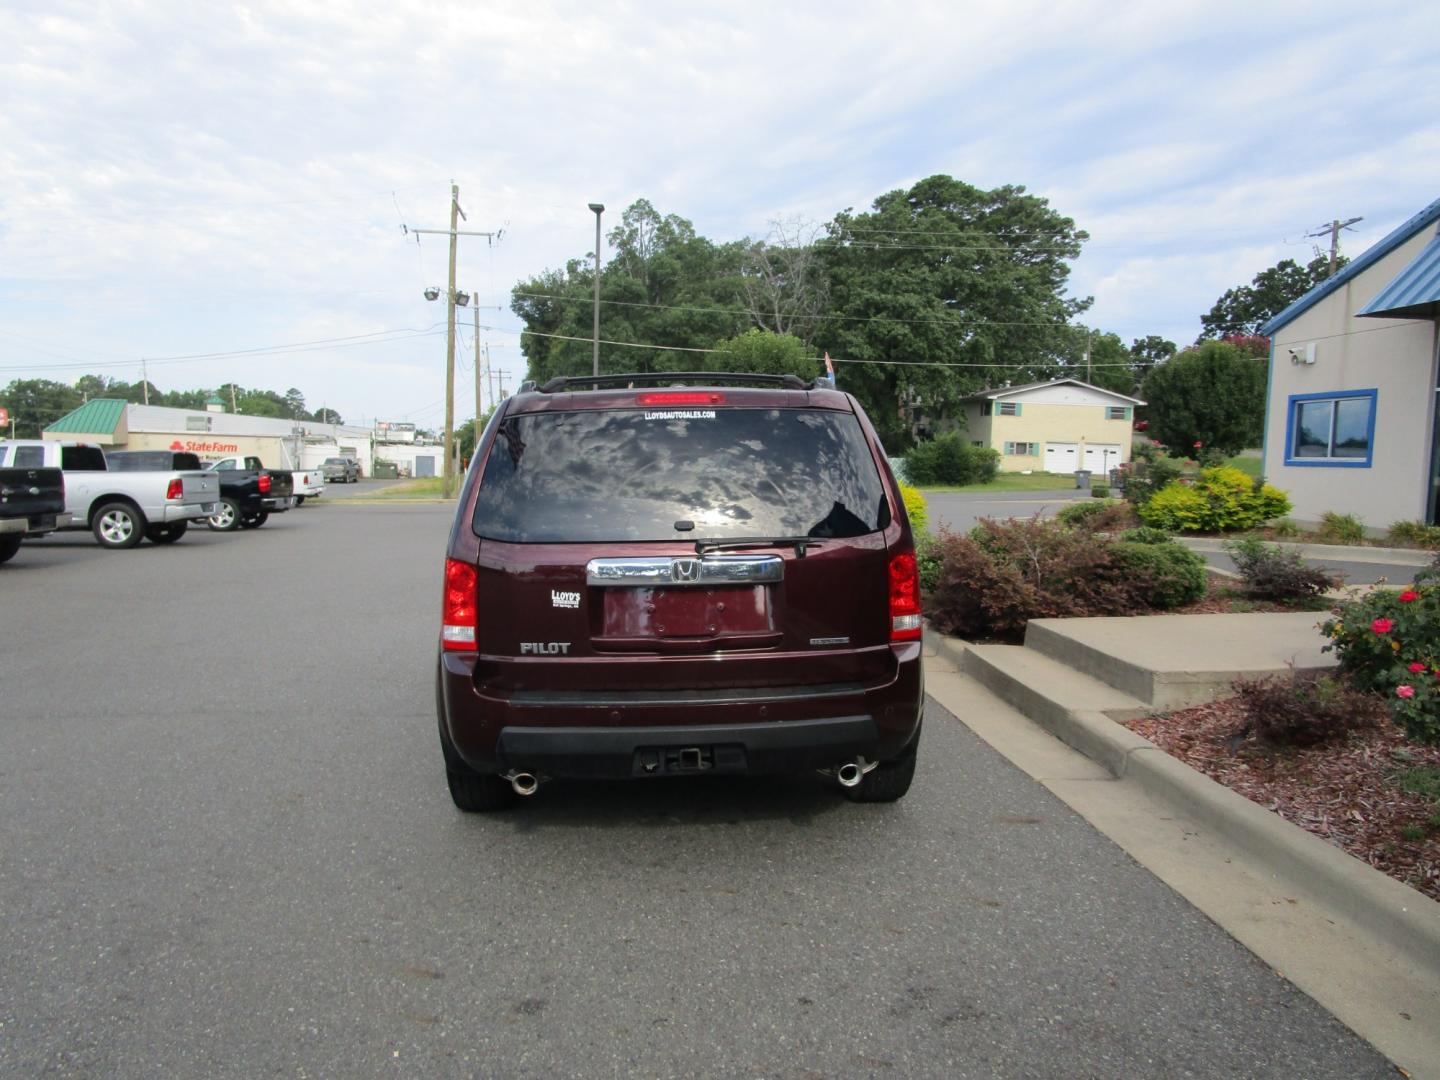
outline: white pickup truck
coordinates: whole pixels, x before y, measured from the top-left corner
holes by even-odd
[[[319,468],[307,470],[293,470],[292,474],[296,506],[302,505],[306,498],[317,498],[324,492],[325,486],[323,470]]]
[[[0,440],[0,467],[31,468],[59,468],[64,472],[65,509],[73,518],[68,528],[90,528],[99,544],[111,548],[131,548],[146,538],[157,544],[173,543],[184,534],[190,522],[215,514],[219,495],[219,477],[211,473],[195,471],[109,472],[103,450],[96,444],[33,440]]]

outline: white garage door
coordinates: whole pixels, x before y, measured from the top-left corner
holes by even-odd
[[[1120,463],[1121,446],[1117,444],[1087,444],[1085,448],[1083,468],[1089,469],[1097,475],[1105,475],[1109,469],[1117,467]]]
[[[1079,463],[1079,447],[1077,443],[1066,443],[1046,442],[1044,456],[1044,468],[1046,472],[1061,473],[1067,473],[1072,472],[1081,467]]]

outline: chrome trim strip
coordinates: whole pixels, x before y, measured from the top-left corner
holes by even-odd
[[[730,556],[605,558],[589,560],[586,569],[586,581],[589,586],[673,587],[706,587],[774,583],[783,580],[785,560],[775,555],[728,555]]]

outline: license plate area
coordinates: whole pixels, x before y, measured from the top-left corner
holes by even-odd
[[[671,641],[677,639],[719,639],[770,635],[776,631],[769,586],[763,585],[709,588],[613,587],[600,590],[603,596],[600,641]]]
[[[744,748],[738,745],[722,745],[684,747],[641,747],[635,751],[632,768],[634,776],[653,776],[710,773],[744,773],[747,766]]]

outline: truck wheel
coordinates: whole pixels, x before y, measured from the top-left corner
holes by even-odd
[[[253,529],[261,527],[268,520],[269,512],[263,510],[241,519],[240,524],[241,528],[248,529]]]
[[[883,761],[863,777],[860,784],[851,788],[842,788],[843,793],[851,801],[864,803],[893,802],[903,797],[911,786],[917,762],[919,735],[918,729],[909,746],[897,757],[889,761]]]
[[[7,562],[18,552],[23,538],[19,535],[8,535],[0,538],[0,564]]]
[[[519,798],[511,784],[499,775],[478,772],[465,763],[452,746],[444,727],[443,704],[437,670],[436,691],[440,741],[445,765],[447,784],[454,804],[459,810],[469,813],[498,811],[512,806]]]
[[[145,537],[152,543],[161,545],[175,543],[187,532],[188,522],[182,521],[170,524],[150,525],[145,529]]]
[[[302,495],[298,495],[296,498],[295,505],[297,508],[303,504],[305,500],[306,496]]]
[[[113,502],[101,506],[94,514],[92,520],[92,530],[98,543],[102,546],[114,549],[134,548],[141,540],[146,527],[144,518],[134,505],[122,502]]]
[[[209,528],[216,531],[232,531],[239,527],[240,521],[240,512],[237,504],[232,498],[222,497],[215,514],[205,520]]]

